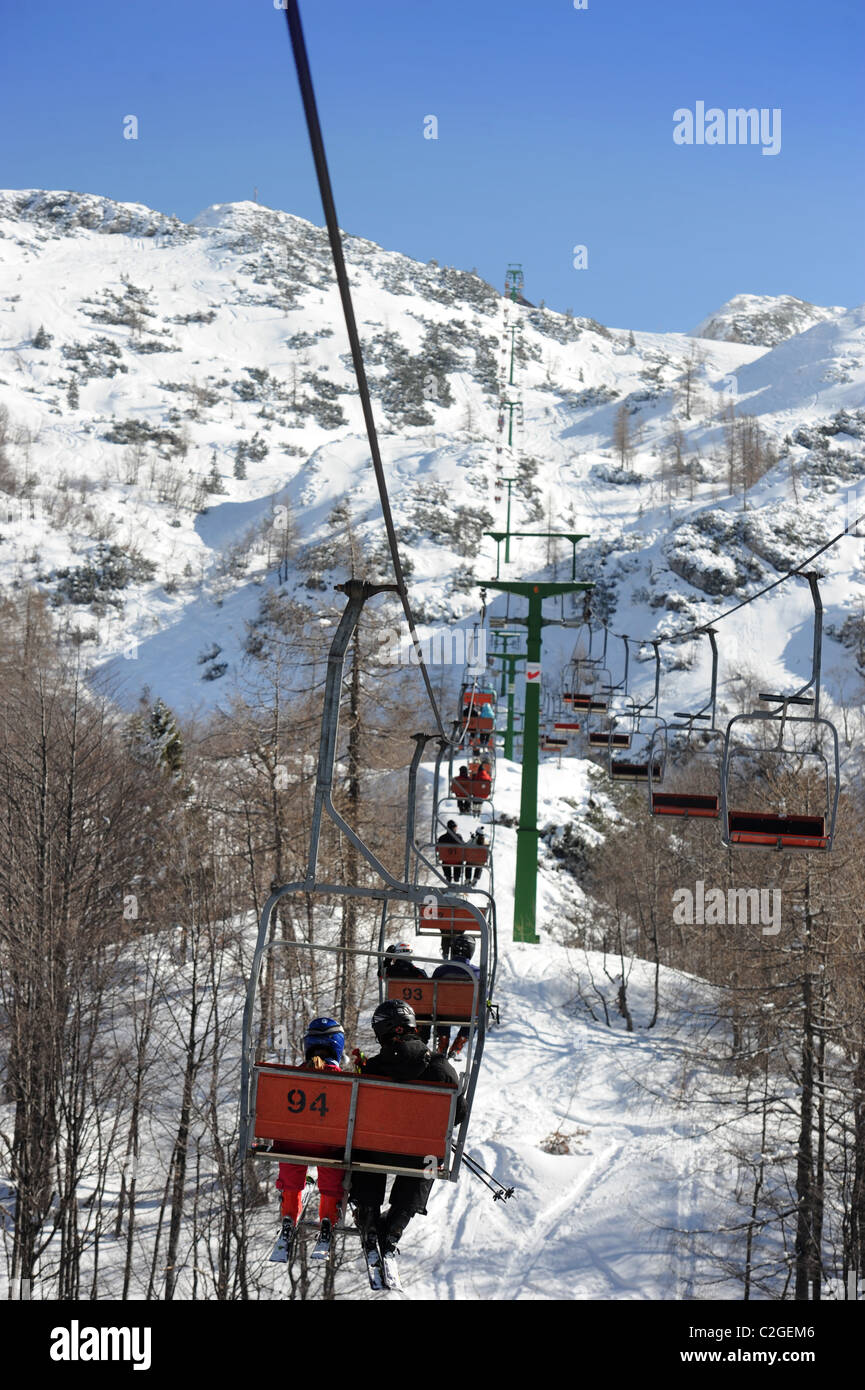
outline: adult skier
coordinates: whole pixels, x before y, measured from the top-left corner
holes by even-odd
[[[454,935],[450,947],[450,960],[437,967],[433,972],[432,979],[467,980],[473,975],[476,980],[480,978],[479,968],[471,962],[475,947],[475,941],[467,934]],[[437,1026],[435,1039],[437,1053],[455,1057],[461,1053],[469,1036],[469,1028],[465,1026],[459,1029],[455,1042],[448,1053],[451,1032],[451,1028]]]
[[[397,1264],[398,1244],[412,1216],[426,1213],[426,1205],[434,1180],[401,1174],[394,1177],[388,1211],[382,1215],[387,1179],[387,1173],[354,1172],[352,1179],[350,1198],[361,1237],[373,1288],[400,1288]],[[386,1077],[403,1082],[446,1082],[457,1088],[460,1078],[444,1058],[430,1052],[418,1035],[414,1011],[403,1001],[389,1000],[381,1003],[372,1016],[372,1027],[381,1048],[379,1053],[363,1061],[363,1075]],[[456,1119],[458,1124],[465,1116],[465,1099],[459,1094],[456,1105]]]
[[[453,820],[449,820],[445,832],[438,837],[437,844],[447,846],[462,846],[464,842],[458,831],[457,823]],[[460,883],[462,875],[462,868],[460,864],[452,865],[443,863],[442,868],[446,882]]]
[[[462,814],[471,814],[471,789],[467,784],[469,780],[469,767],[463,764],[459,769],[458,776],[453,779],[452,792],[457,797],[458,811]]]
[[[281,1194],[281,1230],[270,1259],[275,1262],[287,1262],[290,1245],[299,1223],[307,1170],[304,1164],[280,1163],[276,1185]],[[345,1043],[345,1035],[341,1024],[331,1017],[318,1017],[310,1022],[304,1038],[304,1070],[340,1072]],[[317,1170],[317,1179],[320,1195],[319,1208],[320,1228],[319,1237],[313,1252],[313,1258],[326,1258],[330,1249],[333,1228],[339,1217],[344,1186],[344,1170],[339,1166],[321,1165]]]
[[[382,965],[380,978],[389,979],[424,980],[428,978],[426,972],[412,961],[413,949],[406,941],[387,946],[386,958]],[[430,1039],[430,1025],[418,1027],[419,1035],[426,1044]]]

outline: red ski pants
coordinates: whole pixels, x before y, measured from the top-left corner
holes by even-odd
[[[276,1187],[282,1194],[281,1214],[283,1218],[290,1217],[296,1224],[300,1217],[302,1198],[308,1168],[304,1165],[280,1163]],[[343,1191],[344,1171],[341,1167],[323,1166],[317,1169],[317,1183],[320,1192],[319,1219],[328,1219],[335,1225],[338,1219]]]

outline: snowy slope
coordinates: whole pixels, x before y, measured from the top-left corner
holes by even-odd
[[[275,586],[281,517],[290,513],[297,540],[283,584],[315,608],[345,570],[330,567],[335,518],[345,502],[371,578],[389,577],[381,521],[324,232],[301,219],[249,203],[215,206],[187,226],[146,208],[85,194],[32,192],[0,194],[0,405],[8,409],[7,471],[0,490],[0,582],[12,587],[36,583],[56,602],[58,623],[84,645],[90,663],[130,707],[145,685],[184,712],[224,703],[243,670],[247,624],[256,617],[264,586]],[[861,311],[815,310],[824,321],[775,345],[624,331],[504,300],[474,274],[416,262],[356,237],[346,237],[346,250],[395,516],[418,614],[428,626],[472,622],[479,582],[494,575],[495,545],[482,532],[504,526],[506,497],[494,487],[495,462],[517,478],[511,525],[541,531],[548,522],[588,533],[579,551],[578,576],[597,583],[593,610],[619,630],[642,638],[690,627],[799,560],[842,526],[865,472],[865,360]],[[750,609],[723,628],[722,682],[757,659],[795,680],[807,645],[808,597],[785,592],[763,607],[757,632]],[[778,461],[743,495],[727,481],[730,408],[755,420]],[[851,540],[828,556],[827,628],[838,631],[865,599],[859,554]],[[516,387],[524,412],[510,451],[496,428],[506,344],[517,326]],[[521,573],[570,575],[568,547],[525,540],[517,553]],[[87,589],[80,572],[100,574],[109,547],[138,557],[124,587]],[[572,638],[547,630],[552,672],[567,658]],[[740,296],[753,322],[778,303]],[[836,647],[826,665],[851,672],[850,654]],[[615,433],[623,404],[629,433],[624,458]],[[791,332],[806,325],[798,310],[783,319]],[[638,689],[648,686],[652,671],[637,664]],[[697,670],[680,678],[698,690],[703,679]]]
[[[639,1300],[737,1296],[734,1284],[712,1282],[719,1272],[693,1232],[718,1229],[733,1200],[737,1170],[728,1150],[739,1134],[726,1126],[722,1107],[694,1112],[683,1078],[683,1032],[694,1008],[705,1008],[711,994],[702,983],[662,970],[660,1023],[647,1032],[652,1009],[652,974],[647,962],[625,962],[635,1031],[630,1034],[611,1003],[609,1027],[582,1002],[591,998],[600,1014],[596,989],[614,1000],[620,962],[558,944],[567,933],[577,889],[571,876],[556,871],[552,857],[542,853],[538,893],[539,946],[511,942],[516,831],[497,824],[494,853],[500,964],[496,996],[502,1024],[489,1030],[466,1150],[515,1193],[508,1202],[499,1202],[464,1168],[458,1184],[438,1183],[425,1218],[414,1218],[401,1244],[402,1298],[425,1300]],[[589,790],[589,764],[564,758],[561,767],[546,762],[540,770],[539,818],[561,824],[584,807]],[[500,760],[496,792],[496,818],[516,816],[519,803],[519,768]],[[370,1292],[359,1255],[337,1273],[338,1299],[399,1298]],[[274,1223],[272,1208],[261,1214],[260,1258],[266,1259],[267,1237]],[[276,1298],[285,1284],[276,1274],[271,1287]],[[691,1060],[689,1086],[700,1079]],[[552,1138],[566,1151],[550,1152]],[[719,1240],[713,1254],[725,1253]]]

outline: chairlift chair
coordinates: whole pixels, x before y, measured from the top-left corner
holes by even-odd
[[[837,728],[819,712],[822,638],[822,605],[816,572],[800,574],[808,580],[814,608],[814,629],[811,676],[806,684],[792,694],[760,693],[759,699],[777,707],[734,716],[728,723],[724,739],[720,789],[721,795],[720,818],[723,844],[734,847],[747,846],[782,850],[827,851],[832,849],[840,788],[840,755]],[[737,732],[749,723],[767,731],[770,725],[777,725],[777,738],[773,747],[758,749],[759,756],[816,760],[822,785],[820,811],[814,814],[809,808],[790,812],[786,807],[776,807],[771,810],[742,808],[730,805],[735,760],[754,756],[753,744],[737,742]],[[790,709],[811,706],[811,714],[790,714]],[[804,742],[797,747],[796,736],[800,732],[805,735]]]
[[[670,735],[679,742],[681,749],[689,753],[690,759],[702,763],[707,755],[714,761],[714,778],[716,782],[720,755],[719,741],[723,739],[723,732],[715,727],[718,659],[715,629],[705,627],[702,631],[708,636],[712,654],[711,686],[708,701],[697,712],[677,711],[672,717],[683,722],[663,725],[657,730],[655,737],[662,760],[666,762],[670,747]],[[650,814],[687,818],[717,819],[719,815],[719,797],[717,792],[707,793],[694,785],[694,769],[686,769],[677,788],[663,792],[656,791],[657,780],[651,771],[656,749],[653,745],[650,754],[650,770],[648,791]]]

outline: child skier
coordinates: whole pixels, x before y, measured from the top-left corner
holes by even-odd
[[[280,1163],[276,1187],[281,1193],[281,1230],[271,1259],[275,1262],[287,1261],[290,1243],[299,1223],[307,1170],[306,1164]],[[318,1017],[310,1022],[304,1039],[305,1069],[312,1071],[339,1071],[346,1041],[342,1025],[331,1017]],[[317,1179],[320,1195],[319,1207],[320,1229],[319,1239],[313,1251],[313,1258],[326,1258],[329,1252],[333,1227],[338,1221],[343,1193],[344,1171],[341,1167],[322,1165],[317,1168]]]

